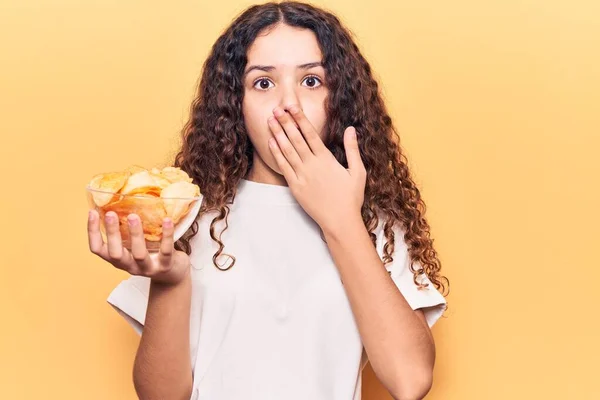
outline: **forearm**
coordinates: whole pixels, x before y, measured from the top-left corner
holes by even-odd
[[[428,329],[422,322],[400,292],[388,274],[374,247],[361,219],[357,218],[345,221],[343,226],[334,227],[324,232],[330,251],[339,271],[357,323],[360,335],[374,372],[391,394],[398,398],[405,398],[411,394],[427,391],[435,356],[434,344]]]
[[[134,364],[133,378],[136,391],[141,400],[186,399],[191,398],[192,384],[192,377],[189,340],[191,293],[191,277],[189,272],[181,283],[173,286],[167,286],[151,281],[148,304],[144,327]]]

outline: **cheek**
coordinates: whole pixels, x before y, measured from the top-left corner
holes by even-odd
[[[258,105],[255,103],[252,105],[244,103],[243,106],[243,113],[247,134],[258,156],[272,169],[276,172],[282,174],[268,145],[268,141],[273,135],[266,120],[273,114],[269,112],[269,108],[264,105]]]
[[[269,114],[266,113],[264,107],[250,106],[244,105],[243,110],[244,122],[246,129],[248,135],[255,146],[262,140],[267,140],[270,136],[270,130],[267,121]]]
[[[268,118],[273,115],[272,110],[278,103],[277,99],[257,98],[250,94],[244,97],[243,106],[243,110],[244,120],[248,134],[255,147],[266,150],[270,153],[267,143],[272,136],[272,131],[267,122]],[[307,99],[300,99],[304,113],[309,121],[323,139],[324,132],[323,132],[326,122],[326,113],[324,107],[324,100],[320,98],[316,99],[311,98]]]
[[[315,106],[302,108],[307,118],[321,137],[322,139],[325,132],[323,132],[326,122],[326,115],[325,111],[323,107]]]

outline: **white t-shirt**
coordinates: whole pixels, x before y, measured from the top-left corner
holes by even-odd
[[[242,180],[228,218],[228,228],[223,233],[224,252],[236,257],[236,264],[227,271],[218,270],[213,264],[212,258],[218,247],[209,234],[209,225],[216,213],[205,214],[199,221],[199,232],[191,241],[192,287],[190,325],[190,346],[194,385],[192,399],[227,400],[359,400],[361,396],[361,373],[367,360],[355,320],[338,271],[316,224],[296,201],[288,187],[264,184]],[[394,262],[386,266],[394,282],[413,309],[423,308],[429,326],[433,326],[446,308],[446,300],[424,275],[420,278],[429,284],[429,290],[417,291],[408,264],[408,255],[402,232],[396,227]],[[114,288],[107,300],[141,335],[145,318],[150,284],[149,277],[131,276]],[[381,220],[377,232],[377,251],[382,258],[384,239]],[[216,230],[217,236],[225,224],[221,221]]]

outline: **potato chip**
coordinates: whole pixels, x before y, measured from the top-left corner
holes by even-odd
[[[137,165],[133,165],[125,169],[126,172],[130,172],[130,174],[133,174],[144,171],[147,171],[147,169],[143,167]]]
[[[146,195],[156,197],[160,197],[161,189],[155,186],[151,186],[147,187],[140,187],[134,189],[125,195],[130,196]]]
[[[93,177],[89,184],[92,189],[107,192],[107,193],[92,192],[93,199],[96,205],[100,207],[118,199],[118,197],[110,193],[118,193],[127,182],[130,175],[130,172],[111,172],[113,173],[99,174]]]
[[[151,191],[160,193],[162,189],[168,186],[170,182],[158,175],[152,173],[146,170],[135,173],[130,176],[125,185],[121,191],[122,194],[128,194],[144,192],[149,192]]]
[[[186,172],[177,167],[166,167],[161,170],[161,175],[172,183],[183,181],[191,183],[193,180]]]
[[[114,211],[118,216],[121,237],[125,246],[130,245],[129,229],[127,218],[128,214],[137,214],[141,220],[145,239],[149,242],[159,242],[162,238],[162,221],[168,215],[175,225],[189,213],[196,198],[200,195],[199,187],[192,183],[193,179],[184,171],[177,167],[153,168],[149,170],[137,165],[132,165],[123,171],[97,175],[93,177],[89,185],[91,189],[88,198],[97,208],[103,222],[107,211]],[[157,249],[157,244],[148,244],[148,249]],[[101,190],[107,193],[99,193],[92,190]],[[101,227],[105,233],[104,223]]]
[[[162,189],[161,190],[165,188],[171,184],[172,182],[167,179],[161,174],[156,174],[152,172],[150,174],[151,176],[154,180],[157,186],[158,186]]]
[[[172,219],[174,224],[175,224],[184,216],[189,212],[190,206],[193,201],[192,197],[196,197],[200,195],[199,187],[197,185],[184,181],[176,182],[163,189],[161,193],[161,197],[164,202],[164,206],[167,216]]]
[[[162,223],[166,213],[162,199],[158,197],[147,195],[140,195],[139,197],[125,196],[120,200],[101,208],[101,218],[109,211],[114,211],[118,216],[122,240],[129,240],[129,231],[127,219],[128,215],[133,213],[138,215],[142,223],[144,234],[147,240],[160,240],[162,233]]]

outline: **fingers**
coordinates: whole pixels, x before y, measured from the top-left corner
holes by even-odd
[[[296,123],[290,114],[286,113],[281,107],[277,107],[272,111],[283,128],[290,142],[302,161],[307,161],[310,157],[314,155],[306,141],[301,131],[296,127]]]
[[[142,223],[140,217],[135,214],[129,214],[127,220],[129,225],[129,229],[131,241],[131,256],[141,271],[150,271],[152,263],[146,246]]]
[[[301,169],[303,162],[299,155],[297,151],[288,138],[288,137],[279,122],[273,117],[269,117],[268,122],[269,126],[274,135],[276,140],[279,148],[285,157],[287,161],[294,171],[294,175],[296,176],[298,171]]]
[[[163,222],[162,239],[160,245],[159,257],[159,261],[160,265],[166,267],[171,265],[172,258],[174,250],[174,225],[171,219],[165,218]]]
[[[89,212],[87,228],[88,230],[88,236],[89,248],[91,252],[103,258],[107,258],[108,256],[107,249],[100,231],[100,220],[98,212],[95,210],[90,210]]]
[[[322,153],[327,149],[321,138],[310,121],[308,119],[299,105],[294,105],[288,108],[294,120],[298,124],[306,142],[312,151],[313,155],[318,155]]]
[[[105,227],[107,236],[107,240],[108,256],[113,260],[122,260],[124,253],[124,248],[122,242],[120,231],[120,227],[118,215],[112,211],[108,211],[105,216]]]
[[[122,245],[117,214],[113,212],[106,213],[104,223],[107,237],[107,241],[105,244],[100,230],[101,218],[96,210],[90,210],[88,220],[88,239],[90,251],[111,264],[116,267],[130,272],[132,263],[130,253]],[[111,245],[110,251],[108,243],[112,244]]]
[[[365,174],[365,169],[362,160],[357,140],[356,131],[355,127],[347,127],[344,133],[344,143],[348,165],[348,169],[350,170],[352,174]]]
[[[296,173],[286,158],[283,154],[277,142],[273,137],[269,141],[269,146],[278,166],[279,167],[287,182],[292,182],[297,179]]]
[[[147,249],[142,222],[139,216],[135,214],[128,215],[126,222],[131,242],[131,251],[123,246],[119,219],[116,213],[111,211],[106,213],[104,222],[106,230],[107,242],[104,243],[100,230],[100,218],[96,210],[92,210],[88,219],[88,238],[90,251],[107,261],[117,268],[121,269],[131,274],[151,277],[168,271],[171,267],[174,251],[174,223],[167,217],[163,222],[163,237],[161,241],[159,252],[150,254]]]

